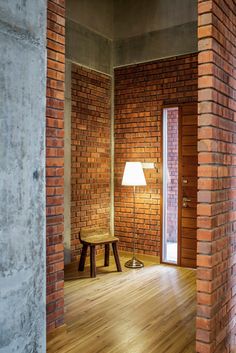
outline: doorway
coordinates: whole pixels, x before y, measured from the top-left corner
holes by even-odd
[[[173,264],[185,267],[196,267],[196,256],[197,206],[197,103],[173,107],[166,107],[163,109],[162,130],[162,160],[163,172],[162,195],[162,235],[161,262]]]

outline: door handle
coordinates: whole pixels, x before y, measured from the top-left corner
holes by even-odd
[[[184,208],[188,207],[188,202],[191,202],[191,199],[186,198],[188,197],[183,197],[183,207],[186,207]]]

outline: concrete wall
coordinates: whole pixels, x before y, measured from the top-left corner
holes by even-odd
[[[114,67],[130,65],[129,64],[146,62],[169,57],[178,56],[184,54],[193,53],[197,51],[197,22],[190,22],[165,29],[146,33],[142,35],[125,39],[121,39],[114,41]]]
[[[110,74],[111,73],[112,65],[111,61],[112,57],[113,20],[113,1],[109,0],[89,0],[67,0],[66,7],[66,56],[69,60],[95,70]]]
[[[80,64],[86,67],[99,71],[103,73],[110,74],[112,68],[111,61],[112,41],[109,39],[98,34],[76,22],[73,21],[67,17],[66,22],[66,58],[75,63]]]
[[[46,0],[30,1],[13,0],[9,1],[0,0],[0,41],[1,45],[0,58],[0,200],[0,353],[12,353],[45,352],[45,215],[45,100],[45,66]]]
[[[119,0],[114,1],[114,39],[123,39],[136,36],[143,35],[143,34],[177,26],[182,24],[197,21],[197,0]]]
[[[68,0],[67,5],[67,26],[66,57],[77,63],[104,73],[112,73],[112,67],[122,66],[190,53],[197,51],[197,0],[148,0],[148,4],[146,0],[117,0],[113,1],[105,0],[99,1],[93,0],[89,1],[83,0]]]
[[[111,0],[67,0],[66,7],[66,16],[74,22],[78,23],[83,26],[97,33],[106,38],[113,39],[113,1]]]
[[[197,51],[197,0],[149,0],[148,2],[144,0],[115,0],[114,5],[114,67],[121,66],[130,64],[154,60],[162,58],[191,53]]]

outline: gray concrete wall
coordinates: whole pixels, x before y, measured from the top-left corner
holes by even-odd
[[[197,50],[197,21],[184,24],[157,31],[146,33],[145,34],[129,38],[114,40],[114,61],[113,63],[114,67],[122,66],[149,61],[196,52]]]
[[[111,56],[112,44],[111,40],[98,34],[76,22],[73,21],[67,17],[66,22],[66,58],[71,61],[84,66],[98,71],[106,74],[110,74],[112,69]]]
[[[116,0],[114,3],[114,60],[113,65],[114,67],[155,60],[167,57],[185,54],[197,51],[197,0]]]
[[[113,31],[113,1],[109,0],[67,0],[66,7],[66,58],[76,63],[101,72],[107,74],[111,74],[112,67],[111,58]]]
[[[78,23],[84,27],[89,29],[105,38],[112,39],[113,37],[113,0],[66,0],[66,17],[70,19],[74,22]]]
[[[46,20],[46,0],[33,1],[29,0],[0,0],[0,41],[1,45],[0,56],[0,199],[0,353],[46,353],[45,326],[45,234],[45,111],[46,61],[45,42]]]
[[[70,60],[82,65],[104,73],[111,74],[113,67],[122,66],[190,53],[197,51],[197,0],[116,0],[112,1],[106,0],[68,0],[66,10],[67,17],[66,30],[66,57]]]
[[[128,38],[142,35],[146,33],[157,31],[191,22],[197,21],[197,0],[124,0],[114,0],[114,39]]]

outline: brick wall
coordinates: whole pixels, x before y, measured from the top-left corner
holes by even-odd
[[[235,177],[236,107],[235,99],[236,95],[236,46],[236,5],[234,0],[209,0],[207,1],[198,1],[199,19],[198,35],[199,39],[199,148],[198,219],[198,241],[197,300],[198,305],[197,314],[197,352],[205,353],[212,352],[224,353],[235,350],[230,350],[230,343],[234,343],[235,332],[236,290],[236,240],[235,223],[236,219],[235,208],[236,195],[235,191],[236,181]]]
[[[63,179],[64,171],[63,167],[64,163],[64,82],[65,57],[65,0],[48,1],[47,24],[47,54],[48,58],[47,65],[47,85],[46,118],[46,202],[47,262],[47,332],[51,331],[62,324],[64,319],[64,295],[63,291],[64,279],[63,224],[63,207],[64,181]]]
[[[80,244],[78,237],[80,228],[88,226],[109,227],[110,217],[110,166],[111,162],[110,147],[111,111],[110,101],[111,93],[111,78],[103,74],[76,65],[72,65],[72,90],[71,153],[72,157],[71,178],[71,245],[72,261],[79,260]]]
[[[164,105],[174,104],[175,105],[197,101],[197,54],[192,54],[161,60],[155,62],[139,64],[115,69],[115,234],[120,237],[120,248],[127,251],[132,250],[133,212],[132,187],[121,186],[122,175],[126,161],[156,162],[158,171],[153,170],[146,170],[147,187],[137,187],[137,206],[138,252],[147,254],[160,255],[160,208],[161,168],[160,161],[162,109]]]
[[[179,160],[178,155],[178,146],[179,142],[178,131],[179,124],[178,123],[178,109],[174,108],[172,109],[168,109],[168,118],[167,135],[168,147],[167,153],[168,173],[167,198],[167,226],[166,235],[167,241],[173,242],[177,242],[178,230],[178,164]]]

